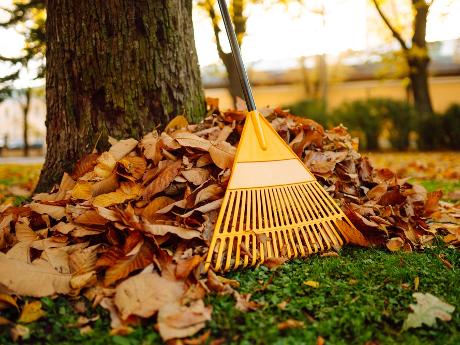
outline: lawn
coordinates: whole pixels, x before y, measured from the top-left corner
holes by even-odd
[[[366,249],[347,247],[341,250],[338,257],[323,257],[317,256],[293,261],[271,271],[263,265],[255,269],[230,273],[225,276],[240,282],[239,293],[253,293],[252,299],[260,305],[255,311],[243,312],[236,309],[234,297],[213,295],[208,297],[208,301],[213,307],[212,321],[202,333],[211,332],[206,343],[271,344],[450,344],[460,344],[460,252],[439,242],[422,252],[408,253],[399,252],[391,253],[383,249]],[[157,344],[162,343],[152,324],[141,324],[128,336],[112,336],[108,333],[110,321],[108,313],[101,308],[93,309],[80,297],[73,300],[43,298],[42,302],[47,315],[39,321],[27,325],[31,334],[22,344]],[[429,190],[442,189],[448,199],[455,200],[460,188],[458,164],[460,155],[456,153],[448,154],[428,154],[430,160],[423,162],[424,155],[388,154],[370,155],[376,165],[390,167],[421,183]],[[435,326],[401,331],[402,325],[410,310],[408,305],[415,302],[412,295],[415,291],[432,294],[456,307],[451,322],[438,321]],[[1,198],[3,203],[19,203],[24,197],[14,198],[12,186],[18,186],[19,190],[30,189],[37,175],[40,166],[19,166],[12,165],[0,167]],[[0,344],[12,343],[8,325],[0,326]],[[99,315],[97,319],[88,324],[92,327],[80,328],[76,326],[83,315],[89,318]],[[2,316],[14,321],[18,316],[14,308],[2,312]],[[319,283],[317,287],[306,285],[307,281]],[[297,326],[283,329],[286,320],[292,320],[286,325]],[[447,267],[440,257],[452,264],[452,268]]]

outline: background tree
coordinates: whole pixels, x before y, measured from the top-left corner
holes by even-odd
[[[231,52],[224,52],[222,47],[221,34],[222,31],[220,26],[221,18],[216,0],[200,0],[197,6],[206,12],[211,20],[218,53],[219,57],[224,65],[227,73],[228,85],[228,89],[234,104],[236,106],[237,97],[243,98],[242,90],[236,68],[234,64]],[[245,11],[249,3],[262,4],[266,4],[281,3],[285,5],[294,1],[302,3],[304,0],[280,0],[276,1],[272,0],[229,0],[229,11],[233,23],[239,46],[241,47],[246,33],[246,25],[248,17],[245,15]],[[226,40],[226,36],[225,30],[223,30],[224,36]]]
[[[16,87],[15,82],[21,75],[25,78],[33,80],[38,84],[42,84],[45,72],[45,53],[46,49],[45,42],[45,23],[46,19],[45,0],[16,0],[8,7],[1,7],[0,9],[8,14],[8,19],[4,22],[0,22],[0,27],[7,29],[12,28],[25,37],[25,45],[18,56],[8,57],[0,55],[0,62],[6,63],[11,71],[10,73],[0,79],[0,101],[10,97],[13,97],[18,100],[23,114],[23,150],[24,156],[28,156],[29,152],[28,135],[28,116],[33,90],[31,87]]]
[[[394,38],[399,42],[404,59],[408,67],[408,76],[416,110],[421,114],[429,115],[433,114],[433,110],[428,83],[428,68],[430,60],[426,39],[426,32],[427,20],[429,9],[433,1],[417,0],[411,0],[412,9],[414,14],[412,21],[412,35],[410,40],[406,40],[401,33],[385,14],[380,0],[372,0],[380,16],[387,27],[391,32]]]
[[[46,29],[47,39],[47,66],[46,87],[47,109],[47,156],[37,187],[37,191],[45,190],[58,181],[64,171],[71,171],[77,160],[93,149],[96,143],[99,149],[108,148],[108,137],[123,138],[130,137],[139,138],[149,130],[167,123],[173,115],[185,114],[189,117],[200,117],[205,111],[204,99],[194,41],[192,18],[192,0],[124,0],[102,1],[48,0]]]

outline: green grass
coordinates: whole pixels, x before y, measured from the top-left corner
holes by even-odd
[[[382,250],[372,249],[345,248],[339,257],[313,257],[302,260],[295,260],[273,271],[263,266],[253,270],[239,271],[226,275],[241,282],[240,293],[254,293],[252,299],[263,305],[256,311],[244,313],[234,308],[234,297],[210,295],[206,301],[214,306],[212,320],[208,325],[212,339],[225,338],[225,343],[246,344],[314,344],[319,335],[326,339],[326,344],[363,344],[373,339],[385,344],[460,344],[460,277],[459,273],[460,251],[438,246],[421,253],[389,253]],[[42,299],[48,317],[30,325],[31,337],[22,344],[117,344],[121,345],[140,344],[161,344],[149,321],[136,328],[133,333],[125,337],[108,335],[109,319],[107,312],[99,308],[95,311],[89,308],[85,316],[93,316],[97,311],[102,317],[93,324],[93,332],[82,336],[78,329],[66,326],[76,322],[78,316],[71,306],[75,302],[60,298],[53,300],[48,298]],[[436,326],[400,332],[402,324],[409,311],[408,306],[413,303],[414,279],[418,276],[420,280],[419,292],[430,292],[457,308],[450,322],[437,322]],[[277,324],[289,318],[304,321],[305,327],[301,329],[278,330]],[[1,326],[0,344],[11,344],[7,326]],[[443,252],[449,261],[454,264],[454,269],[448,270],[436,256]],[[313,288],[303,284],[307,279],[319,282],[319,288]],[[18,317],[11,309],[5,316],[13,320]],[[285,300],[289,303],[282,311],[277,305]]]

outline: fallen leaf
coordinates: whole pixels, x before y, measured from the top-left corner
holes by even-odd
[[[285,321],[281,322],[277,324],[277,328],[280,330],[292,329],[299,328],[304,328],[305,326],[304,322],[302,321],[297,320],[293,319],[288,319]]]
[[[130,138],[129,139],[121,140],[116,143],[112,145],[108,152],[113,156],[116,161],[120,160],[121,159],[133,150],[137,146],[138,142],[137,140]]]
[[[205,327],[205,322],[211,319],[211,307],[206,307],[201,299],[188,306],[184,306],[177,303],[172,303],[164,305],[159,311],[158,316],[158,326],[161,337],[165,341],[176,338],[182,338],[192,336],[200,330]]]
[[[163,224],[147,223],[143,223],[143,230],[151,234],[159,236],[163,236],[167,234],[167,233],[171,233],[176,235],[184,239],[201,238],[201,233],[197,230],[185,228],[173,225]]]
[[[95,197],[92,203],[94,206],[103,207],[108,207],[114,205],[123,203],[128,200],[133,198],[133,196],[132,195],[128,195],[120,191],[115,191],[117,192],[113,192],[105,194],[101,194]]]
[[[428,326],[434,326],[436,323],[436,317],[443,321],[450,321],[452,317],[451,315],[455,309],[455,307],[444,302],[435,296],[429,293],[414,293],[413,296],[417,302],[416,304],[409,304],[412,311],[408,316],[403,325],[402,331],[412,328],[416,328],[420,327],[424,324]]]
[[[40,301],[32,301],[34,302],[27,303],[25,304],[18,320],[18,322],[23,323],[30,323],[38,320],[47,314],[41,309],[42,305]]]
[[[228,169],[232,168],[234,159],[236,152],[236,148],[229,143],[225,141],[220,141],[212,144],[209,149],[209,153],[213,161],[219,168],[224,169]]]
[[[153,262],[153,251],[150,245],[144,242],[140,248],[139,252],[135,254],[126,256],[115,262],[113,266],[109,267],[106,271],[104,279],[104,285],[108,286],[119,280],[128,276],[132,272],[136,270],[141,269],[145,267],[149,264]]]
[[[320,284],[318,283],[320,282],[309,280],[307,281],[305,281],[304,284],[305,285],[315,288],[318,288]]]
[[[0,293],[0,310],[6,309],[10,307],[14,307],[19,310],[19,308],[17,304],[16,299],[9,295],[4,293]]]
[[[211,145],[211,142],[194,134],[187,132],[186,132],[179,131],[172,134],[172,138],[174,138],[181,146],[196,148],[204,151],[208,151]]]
[[[165,128],[165,131],[170,130],[178,129],[186,127],[188,124],[188,120],[182,115],[177,115],[169,122]]]
[[[31,203],[30,205],[29,203],[29,208],[33,211],[40,214],[46,214],[55,219],[58,220],[62,219],[66,215],[65,211],[65,207],[59,206],[49,205],[37,203]]]
[[[404,244],[404,240],[403,240],[399,237],[395,237],[390,239],[389,239],[386,244],[387,248],[392,252],[400,250],[403,246]]]
[[[151,316],[166,304],[176,303],[182,296],[184,289],[184,285],[182,282],[169,280],[159,276],[156,272],[139,274],[124,281],[117,286],[114,301],[116,306],[120,312],[122,319],[126,319],[131,315],[135,315],[147,318]]]
[[[194,184],[195,185],[200,185],[204,183],[209,177],[210,173],[207,169],[199,168],[191,168],[193,169],[181,171],[183,176],[184,176],[186,180]]]
[[[288,260],[288,258],[282,257],[271,257],[264,260],[263,265],[271,269],[277,268],[283,264]]]
[[[143,195],[142,195],[144,199],[150,199],[151,197],[167,188],[179,173],[182,162],[180,161],[171,162],[149,185],[145,188]]]
[[[8,259],[4,254],[0,253],[0,283],[4,285],[18,295],[40,297],[55,295],[56,293],[67,294],[70,290],[70,284],[71,274],[62,274],[53,269],[49,263],[43,260],[29,264],[12,259]]]

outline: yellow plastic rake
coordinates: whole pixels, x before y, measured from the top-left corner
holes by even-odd
[[[340,247],[347,241],[347,237],[357,232],[352,224],[297,156],[261,114],[257,111],[225,1],[219,0],[219,4],[246,101],[249,110],[235,157],[232,172],[216,224],[205,264],[205,269],[226,270],[255,265],[269,258],[285,257],[290,258],[325,251],[333,247]]]

